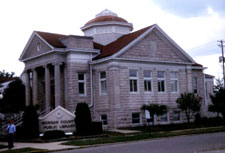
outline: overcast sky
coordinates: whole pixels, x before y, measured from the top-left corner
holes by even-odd
[[[110,1],[104,0],[0,0],[0,42],[1,46],[0,51],[0,70],[4,69],[9,72],[14,71],[18,77],[24,69],[24,63],[17,61],[24,48],[29,38],[34,30],[48,32],[64,34],[83,35],[80,29],[86,22],[95,17],[95,15],[107,8],[108,9],[116,13],[121,17],[127,20],[128,22],[133,23],[134,31],[156,23],[182,48],[187,52],[199,63],[207,67],[206,73],[214,75],[217,77],[222,71],[220,64],[218,63],[218,59],[221,53],[221,49],[217,45],[217,40],[221,39],[225,40],[225,0],[141,0],[114,0]]]

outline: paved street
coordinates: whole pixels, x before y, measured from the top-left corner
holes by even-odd
[[[186,136],[182,136],[170,138],[166,138],[151,140],[140,141],[134,142],[115,144],[99,146],[100,147],[93,147],[80,149],[58,152],[56,153],[194,153],[221,148],[225,148],[225,132],[219,132],[221,133],[206,134],[196,135]],[[213,152],[216,153],[217,151]]]

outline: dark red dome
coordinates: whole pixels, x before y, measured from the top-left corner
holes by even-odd
[[[101,22],[110,21],[114,21],[128,23],[125,19],[115,16],[101,16],[97,17],[89,21],[85,24],[85,26],[93,23]]]

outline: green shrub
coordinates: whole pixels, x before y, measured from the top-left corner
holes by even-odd
[[[76,107],[75,116],[77,117],[75,117],[76,133],[79,135],[90,135],[91,133],[91,114],[87,103],[78,103]]]
[[[65,135],[64,131],[58,130],[51,130],[53,131],[48,131],[44,133],[43,138],[43,139],[47,140],[52,139],[57,139],[65,137]]]
[[[23,116],[23,126],[22,124],[23,130],[23,134],[24,138],[30,139],[39,137],[39,133],[38,116],[36,110],[33,106],[27,106],[25,109]]]
[[[102,122],[92,122],[91,130],[91,134],[94,135],[102,134],[103,131],[102,126]]]

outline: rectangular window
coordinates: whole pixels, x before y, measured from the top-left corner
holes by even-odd
[[[151,92],[152,90],[152,71],[148,70],[144,70],[144,88],[145,92]]]
[[[101,94],[105,94],[106,92],[106,72],[100,72],[100,92]]]
[[[171,86],[171,92],[178,92],[178,73],[176,72],[170,72]]]
[[[130,87],[130,92],[137,92],[138,90],[138,74],[137,70],[130,70],[129,73]]]
[[[167,113],[164,114],[160,116],[160,121],[163,122],[167,122],[168,121],[168,117]]]
[[[158,81],[157,79],[158,88],[158,92],[165,92],[165,72],[161,71],[158,71],[157,73]]]
[[[101,120],[103,125],[107,125],[108,124],[107,120],[107,116],[108,115],[104,114],[102,115],[101,116]]]
[[[140,123],[140,113],[132,113],[132,123],[136,124],[134,123]]]
[[[197,77],[193,77],[193,91],[194,93],[198,93],[198,82]]]
[[[176,121],[180,121],[180,111],[174,111],[173,120]]]
[[[78,73],[78,86],[79,94],[82,95],[86,95],[86,74],[82,73]]]

